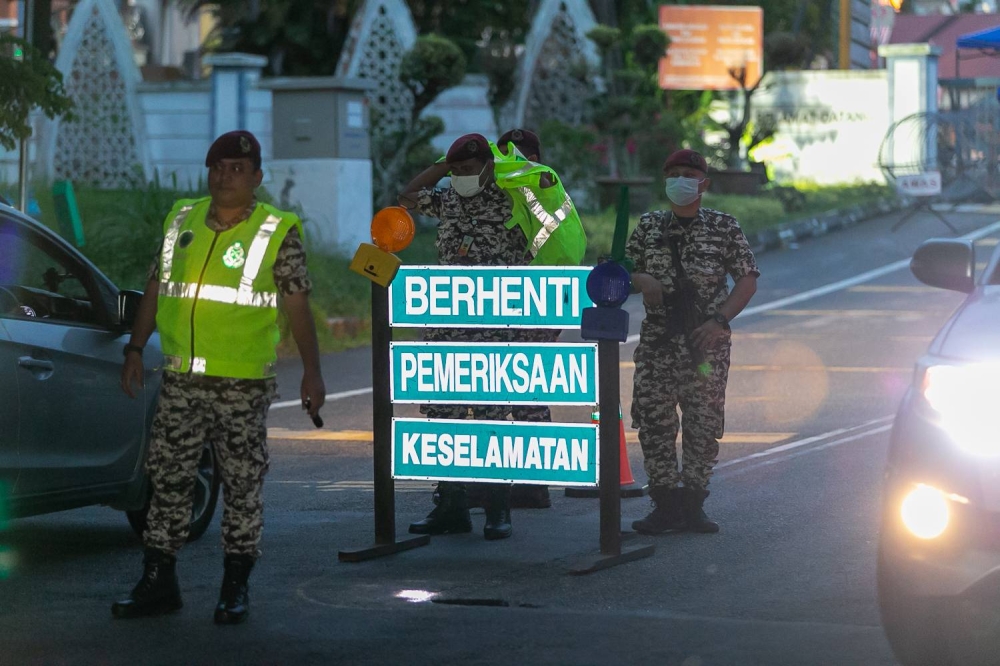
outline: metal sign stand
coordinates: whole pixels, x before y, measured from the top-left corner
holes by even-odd
[[[373,398],[373,440],[375,544],[367,548],[351,550],[341,550],[338,554],[338,559],[343,562],[359,562],[397,553],[430,544],[430,535],[397,538],[395,522],[395,490],[392,475],[392,442],[391,435],[393,412],[390,391],[390,345],[392,334],[388,321],[389,309],[388,288],[372,282],[371,292]]]
[[[619,432],[618,423],[612,418],[602,418],[600,422],[600,553],[583,557],[571,567],[570,573],[574,575],[584,575],[651,556],[656,549],[653,544],[633,544],[623,545],[621,526],[621,502]],[[620,393],[619,345],[618,340],[602,339],[598,341],[599,369],[600,405],[618,405]]]
[[[951,230],[954,235],[959,235],[959,231],[937,210],[932,207],[933,200],[937,197],[931,196],[915,196],[916,202],[891,228],[891,232],[895,232],[903,226],[917,213],[923,211],[931,214],[938,218],[941,222]]]

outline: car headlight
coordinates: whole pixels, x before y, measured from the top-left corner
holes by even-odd
[[[938,414],[941,426],[959,448],[974,455],[988,457],[1000,457],[1000,434],[996,427],[995,411],[1000,403],[1000,363],[962,365],[932,365],[924,371],[921,392],[928,405]]]
[[[928,540],[934,539],[942,535],[947,528],[950,521],[950,514],[948,500],[942,492],[934,487],[923,484],[919,484],[905,496],[900,507],[900,513],[903,524],[913,535],[921,539]]]

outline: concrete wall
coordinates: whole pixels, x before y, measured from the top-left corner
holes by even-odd
[[[444,153],[457,138],[468,133],[479,133],[494,142],[502,132],[511,128],[503,128],[498,132],[488,100],[488,78],[484,75],[468,75],[460,85],[446,91],[432,104],[425,109],[424,116],[437,116],[443,120],[446,130],[432,141],[433,145]]]
[[[753,157],[770,165],[775,179],[780,181],[803,180],[826,184],[865,182],[885,182],[878,165],[879,149],[890,125],[889,88],[885,70],[770,72],[752,100],[753,117],[769,116],[778,119],[778,131],[772,143],[754,150]]]
[[[204,156],[213,138],[210,82],[206,81],[142,84],[138,91],[139,104],[145,119],[146,136],[152,167],[163,182],[169,182],[175,177],[180,187],[194,187],[205,178]],[[264,162],[271,158],[271,91],[251,90],[247,96],[247,128],[260,140]]]
[[[352,254],[359,243],[369,241],[369,227],[372,214],[372,180],[370,159],[273,160],[271,127],[272,90],[253,87],[246,95],[246,125],[261,141],[264,164],[264,186],[277,203],[299,211],[306,220],[306,235],[326,248]],[[213,139],[212,83],[207,80],[162,83],[141,83],[137,89],[138,106],[142,115],[151,169],[167,187],[176,181],[178,188],[196,188],[205,181],[204,155]],[[443,154],[457,136],[477,131],[494,141],[505,128],[497,128],[487,100],[488,83],[485,76],[471,75],[459,86],[444,93],[425,113],[442,117],[447,129],[433,143]],[[16,197],[18,152],[6,153],[0,149],[0,188]]]

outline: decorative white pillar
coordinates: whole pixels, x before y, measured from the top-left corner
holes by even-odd
[[[892,44],[880,46],[877,53],[886,59],[886,68],[888,72],[890,119],[891,125],[915,114],[932,114],[938,111],[938,61],[942,51],[939,47],[924,43],[912,44]],[[913,160],[915,147],[911,143],[896,145],[890,136],[889,154],[895,164]],[[924,139],[922,162],[926,165],[933,165],[937,162],[935,133],[928,132]]]
[[[247,93],[260,80],[261,72],[268,62],[268,57],[242,53],[208,54],[202,62],[211,67],[211,132],[208,138],[210,142],[223,133],[241,129],[247,129],[248,112]]]

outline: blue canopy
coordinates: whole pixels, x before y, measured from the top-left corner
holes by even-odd
[[[996,49],[1000,50],[1000,26],[991,28],[960,36],[956,41],[957,48],[980,49]]]

